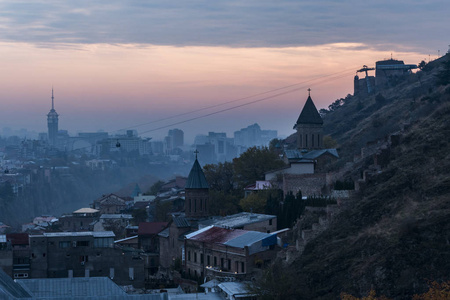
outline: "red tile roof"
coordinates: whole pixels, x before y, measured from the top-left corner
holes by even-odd
[[[138,235],[155,235],[159,233],[167,227],[169,223],[167,222],[142,222],[140,223],[139,224],[138,231]]]
[[[6,234],[6,237],[7,241],[11,241],[12,246],[17,245],[28,245],[29,243],[29,235],[26,233],[13,233],[9,234]]]

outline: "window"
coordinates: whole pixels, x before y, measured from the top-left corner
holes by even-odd
[[[311,139],[312,141],[311,146],[314,147],[314,134],[311,135]]]
[[[305,134],[305,148],[309,147],[308,146],[308,136],[309,135]]]
[[[77,247],[84,246],[89,246],[89,241],[77,241],[76,244]]]
[[[188,259],[186,260],[190,261],[191,259],[191,253],[192,252],[188,251]]]
[[[245,263],[243,262],[241,262],[241,272],[244,273],[245,273]]]
[[[235,272],[238,273],[239,271],[239,263],[237,260],[235,263]]]
[[[318,134],[317,137],[317,143],[318,147],[320,147],[320,143],[321,145],[320,140],[320,134]]]
[[[207,265],[210,266],[210,257],[211,256],[207,255]]]
[[[204,262],[204,256],[202,252],[200,255],[200,263],[203,264]]]
[[[194,257],[194,261],[196,264],[197,260],[197,253],[195,252],[193,253]]]
[[[88,256],[86,255],[82,255],[80,256],[79,257],[79,262],[82,263],[88,262]]]
[[[70,247],[71,243],[70,241],[60,241],[59,244],[59,248],[66,248]]]
[[[273,223],[273,219],[270,219],[269,221],[269,225],[272,225]]]
[[[228,259],[228,263],[227,270],[230,271],[231,269],[231,259]]]
[[[224,269],[224,258],[221,258],[221,267],[220,265],[221,269]]]
[[[301,133],[299,138],[300,142],[300,147],[303,147],[303,137]]]
[[[217,266],[217,258],[218,257],[214,256],[214,266]]]

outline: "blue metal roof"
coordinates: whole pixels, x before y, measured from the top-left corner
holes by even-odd
[[[241,248],[252,245],[254,243],[264,239],[270,236],[271,236],[271,234],[260,232],[253,231],[249,231],[244,234],[234,238],[224,243],[224,244],[232,247]]]

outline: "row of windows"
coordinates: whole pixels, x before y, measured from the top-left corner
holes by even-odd
[[[232,264],[231,259],[220,258],[220,269],[224,270],[231,271],[232,267]],[[211,256],[207,254],[206,259],[206,265],[208,266],[219,267],[218,262],[217,256],[213,256],[213,264],[211,264]],[[237,272],[245,273],[245,262],[235,261],[235,267],[234,271]],[[199,256],[200,263],[203,264],[204,262],[204,257],[203,253],[197,254],[199,253],[193,252],[193,262],[196,263],[198,262],[198,258]],[[191,251],[187,251],[187,261],[192,261],[191,258]],[[239,269],[240,266],[240,271]]]

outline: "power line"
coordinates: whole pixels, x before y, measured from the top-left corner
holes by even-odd
[[[353,68],[349,68],[342,71],[323,76],[323,75],[319,76],[315,78],[293,84],[278,88],[266,91],[248,96],[225,102],[201,108],[186,112],[162,118],[148,122],[135,125],[117,130],[115,131],[120,131],[139,127],[160,122],[191,114],[222,106],[233,103],[253,98],[259,96],[271,93],[292,87],[294,86],[303,85],[310,82],[343,73],[347,73],[351,70],[354,71],[355,67]]]

